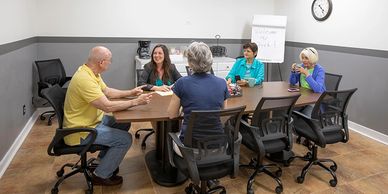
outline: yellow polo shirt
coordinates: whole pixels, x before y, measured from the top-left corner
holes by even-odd
[[[107,87],[100,75],[95,75],[89,67],[85,64],[79,67],[79,68],[73,76],[68,87],[65,100],[64,107],[64,119],[63,123],[65,128],[78,128],[82,127],[93,128],[97,126],[101,122],[104,112],[94,107],[91,102],[103,96],[104,95],[103,90]],[[84,139],[88,136],[88,132],[79,132],[67,136],[63,139],[67,145],[79,145],[81,141],[81,138]]]

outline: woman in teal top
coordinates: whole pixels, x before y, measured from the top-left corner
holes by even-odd
[[[169,55],[168,48],[164,45],[159,44],[155,46],[152,52],[152,57],[151,61],[144,66],[144,70],[138,81],[138,86],[148,85],[142,89],[149,91],[168,91],[171,89],[171,85],[175,83],[181,77],[181,75],[176,68],[174,64],[172,64]]]
[[[263,82],[264,78],[264,64],[260,61],[254,58],[257,54],[258,50],[256,43],[247,43],[243,45],[244,53],[244,58],[237,59],[231,70],[226,77],[228,84],[232,83],[236,83],[242,86],[248,84],[246,78],[255,78],[255,85],[261,84]],[[236,80],[236,76],[240,76],[240,80]]]

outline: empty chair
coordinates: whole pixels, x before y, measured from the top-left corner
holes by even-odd
[[[146,147],[146,141],[148,138],[150,136],[155,133],[154,129],[152,128],[140,128],[142,129],[138,129],[135,134],[135,138],[138,139],[140,138],[140,132],[144,131],[147,132],[148,132],[143,139],[141,145],[142,149],[145,149]],[[136,69],[137,80],[139,80],[139,79],[141,75],[144,70],[145,69]]]
[[[333,178],[329,182],[332,187],[337,186],[337,178],[335,172],[337,169],[337,165],[332,159],[318,159],[318,146],[324,148],[329,144],[334,144],[340,142],[345,143],[349,140],[348,123],[348,116],[346,113],[347,106],[351,97],[357,89],[350,89],[352,90],[332,91],[327,91],[323,93],[315,104],[311,116],[306,115],[298,111],[294,111],[294,120],[295,132],[309,141],[308,146],[309,151],[304,157],[297,156],[294,158],[299,158],[308,162],[303,169],[301,173],[297,178],[297,183],[303,183],[306,174],[311,167],[311,166],[316,165],[320,166],[331,174]],[[323,164],[326,163],[331,163],[329,167]]]
[[[39,79],[38,86],[38,93],[39,97],[42,97],[41,92],[44,89],[52,86],[56,84],[57,84],[61,87],[63,87],[67,81],[68,82],[71,78],[72,77],[67,77],[66,74],[65,70],[61,61],[58,57],[57,59],[53,59],[45,60],[35,61],[35,65],[37,70]],[[52,125],[52,119],[55,115],[55,111],[46,111],[40,115],[40,120],[45,120],[45,115],[49,115],[48,118],[48,125]]]
[[[243,120],[241,122],[240,129],[243,139],[241,143],[258,155],[252,159],[248,165],[241,165],[241,167],[249,168],[254,170],[247,183],[247,193],[250,194],[254,193],[252,186],[257,174],[263,172],[271,177],[276,181],[278,185],[275,189],[275,193],[281,193],[283,190],[283,186],[280,178],[282,171],[280,167],[276,164],[264,164],[263,159],[270,154],[282,152],[283,150],[290,151],[292,147],[292,137],[291,133],[292,127],[292,120],[291,116],[294,105],[300,95],[300,94],[282,97],[263,97],[260,101],[255,110],[250,124]],[[268,169],[275,168],[276,172],[274,174]]]
[[[342,79],[342,75],[329,73],[325,73],[325,84],[326,90],[332,90],[337,91],[341,80]],[[296,143],[300,144],[301,142],[301,136],[298,136],[297,140],[296,138]],[[308,146],[308,142],[303,142],[304,145]]]
[[[226,193],[225,188],[221,186],[217,186],[207,190],[207,181],[220,178],[229,175],[236,176],[238,171],[240,147],[242,137],[239,132],[239,125],[245,106],[235,108],[220,110],[205,110],[207,111],[194,110],[191,112],[188,125],[185,132],[184,141],[182,142],[176,133],[169,133],[168,146],[168,152],[171,165],[176,167],[191,179],[192,183],[185,189],[186,193],[213,193],[219,191]]]
[[[68,163],[62,166],[60,170],[56,173],[59,178],[54,187],[52,188],[51,193],[54,194],[58,193],[58,188],[61,183],[66,179],[78,173],[83,173],[85,177],[88,187],[88,191],[87,189],[85,193],[92,194],[93,192],[92,176],[90,168],[94,159],[87,160],[87,152],[94,152],[105,149],[108,147],[97,145],[92,145],[97,135],[97,131],[92,128],[63,128],[63,120],[64,114],[63,109],[66,92],[66,90],[63,90],[58,84],[53,86],[42,91],[42,96],[51,104],[54,109],[58,119],[58,127],[56,130],[55,135],[50,143],[47,151],[49,155],[54,156],[59,156],[64,155],[75,154],[80,156],[79,162],[72,164],[73,163]],[[63,138],[68,135],[73,133],[77,133],[80,132],[89,132],[91,136],[90,140],[85,145],[69,146],[65,144]],[[71,170],[69,173],[65,174],[65,167],[69,167]]]
[[[325,84],[326,90],[332,90],[337,91],[341,80],[342,79],[342,75],[329,73],[325,73]]]

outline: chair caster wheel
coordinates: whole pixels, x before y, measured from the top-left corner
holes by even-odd
[[[62,177],[64,173],[64,170],[62,169],[56,172],[57,177]]]
[[[53,188],[51,191],[51,194],[58,194],[58,189],[57,188]]]
[[[276,177],[280,178],[282,175],[282,170],[277,170],[275,173]]]
[[[135,134],[135,138],[138,139],[140,138],[140,134],[136,133]]]
[[[219,193],[222,194],[226,194],[226,192],[227,191],[223,190]]]
[[[144,143],[141,144],[141,149],[144,150],[146,149],[146,144]]]
[[[334,179],[333,179],[329,181],[331,187],[336,187],[337,183],[338,182]]]
[[[275,189],[275,192],[278,194],[282,193],[283,189],[281,186],[277,186]]]
[[[330,165],[330,169],[334,172],[337,170],[337,166],[336,165],[332,165],[331,167]]]
[[[296,182],[301,184],[302,183],[304,182],[304,177],[299,176],[298,178],[297,176]]]
[[[41,119],[42,121],[46,119],[45,117],[41,115],[40,117],[40,121]]]
[[[52,125],[52,121],[50,119],[48,122],[48,126],[51,126]]]
[[[248,188],[250,189],[247,189],[247,194],[254,194],[254,190],[252,188]]]

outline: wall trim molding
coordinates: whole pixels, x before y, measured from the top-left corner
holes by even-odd
[[[24,127],[9,149],[0,162],[0,180],[3,175],[19,149],[23,143],[25,139],[28,135],[35,123],[35,122],[39,116],[42,112],[42,110],[36,110],[29,119]]]
[[[359,55],[370,56],[375,57],[388,58],[388,51],[382,50],[369,49],[350,47],[338,46],[326,45],[310,43],[294,42],[290,41],[286,41],[285,45],[291,47],[304,48],[309,47],[313,47],[319,50],[323,50],[327,51],[343,53]]]
[[[368,137],[383,144],[388,145],[388,135],[386,135],[377,131],[361,125],[351,121],[348,121],[349,129],[367,137]]]
[[[181,43],[185,43],[187,44],[193,41],[200,41],[204,42],[208,44],[217,44],[216,39],[212,38],[156,38],[134,37],[83,37],[49,36],[37,36],[29,38],[1,45],[0,46],[0,55],[2,55],[35,43],[136,43],[137,45],[138,40],[150,40],[157,43],[169,43],[174,44]],[[345,53],[359,55],[370,56],[375,57],[388,58],[388,51],[384,50],[380,50],[359,48],[338,46],[307,43],[288,41],[286,41],[284,46],[301,48],[310,47],[314,47],[319,50],[323,50],[327,51]],[[220,39],[218,44],[243,44],[251,41],[250,39]]]

